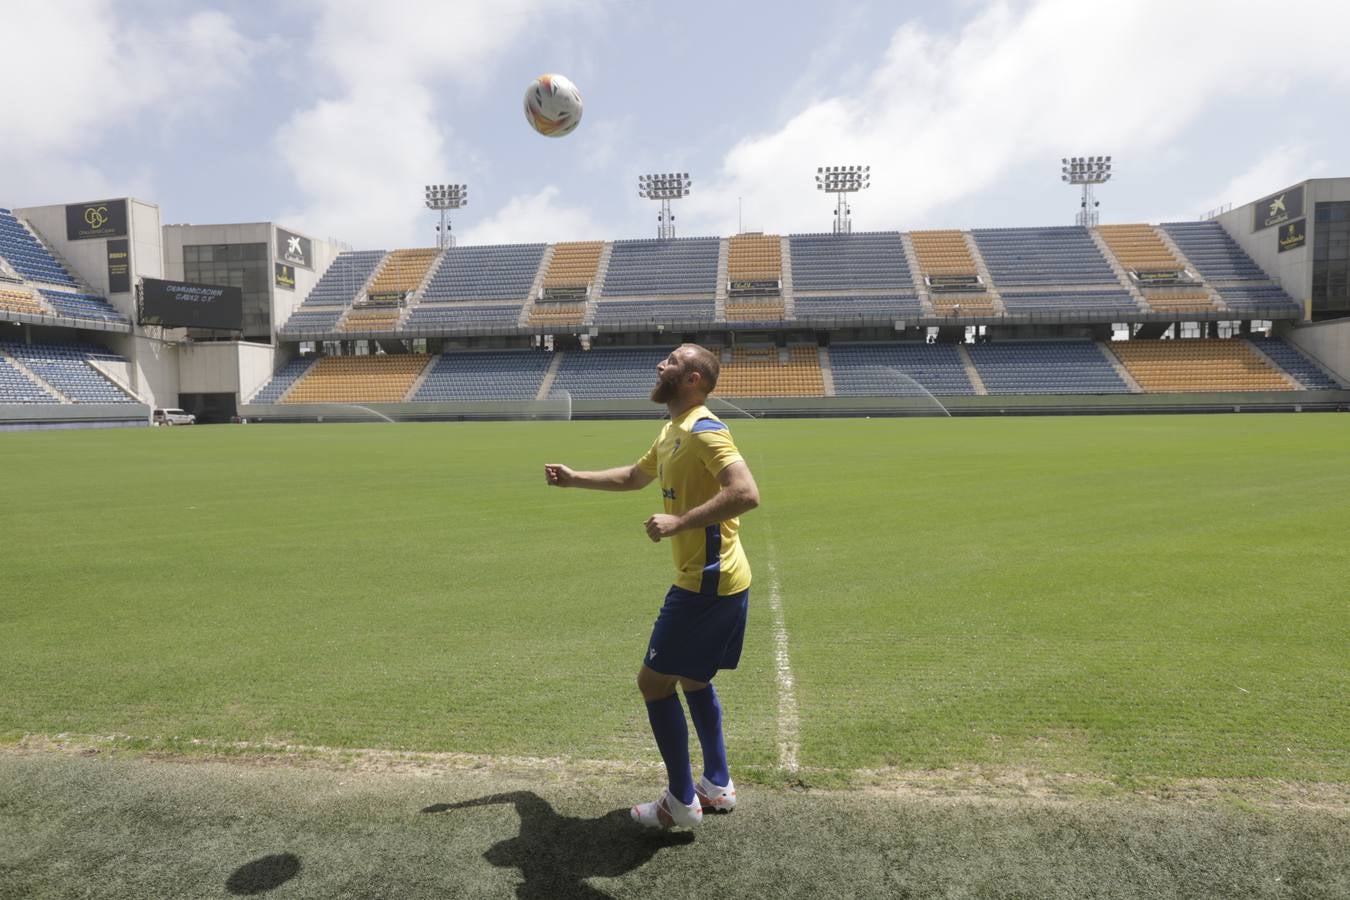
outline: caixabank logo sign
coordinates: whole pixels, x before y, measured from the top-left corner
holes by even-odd
[[[1302,185],[1267,197],[1254,203],[1254,214],[1253,231],[1258,231],[1304,217],[1304,190]]]
[[[68,205],[65,208],[68,240],[127,237],[128,233],[127,216],[127,203],[125,199],[120,199]]]
[[[310,239],[290,232],[280,228],[276,228],[276,245],[275,249],[276,259],[287,264],[313,271],[312,252],[312,243]]]

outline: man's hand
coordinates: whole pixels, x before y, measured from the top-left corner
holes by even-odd
[[[566,487],[574,486],[576,473],[564,464],[544,464],[546,482],[549,486]]]
[[[654,514],[643,524],[650,539],[654,542],[658,542],[664,537],[670,537],[680,530],[680,520],[678,516],[666,514]]]

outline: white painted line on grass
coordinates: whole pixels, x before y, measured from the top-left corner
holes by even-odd
[[[798,771],[799,731],[799,715],[789,654],[787,633],[778,576],[771,548],[769,556],[769,603],[773,618],[776,677],[778,693],[778,742],[780,766],[790,772]]]

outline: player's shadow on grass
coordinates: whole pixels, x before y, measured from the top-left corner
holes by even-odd
[[[254,895],[268,892],[295,877],[301,869],[301,863],[298,857],[289,853],[282,853],[262,857],[240,867],[230,876],[226,883],[226,888],[232,895]]]
[[[547,802],[532,792],[519,791],[492,795],[452,804],[435,804],[422,809],[422,813],[437,813],[503,804],[513,804],[521,820],[519,836],[498,842],[482,855],[494,866],[520,869],[524,879],[517,892],[519,898],[603,898],[609,896],[586,885],[584,879],[592,877],[613,877],[628,873],[649,862],[661,848],[692,844],[695,835],[685,832],[649,831],[633,822],[627,809],[616,810],[593,820],[558,815]]]

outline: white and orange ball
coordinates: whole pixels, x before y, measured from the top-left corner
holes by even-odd
[[[555,74],[544,74],[534,80],[525,92],[524,105],[526,117],[532,127],[542,135],[558,138],[568,135],[579,125],[582,114],[582,99],[575,85],[566,77]]]

